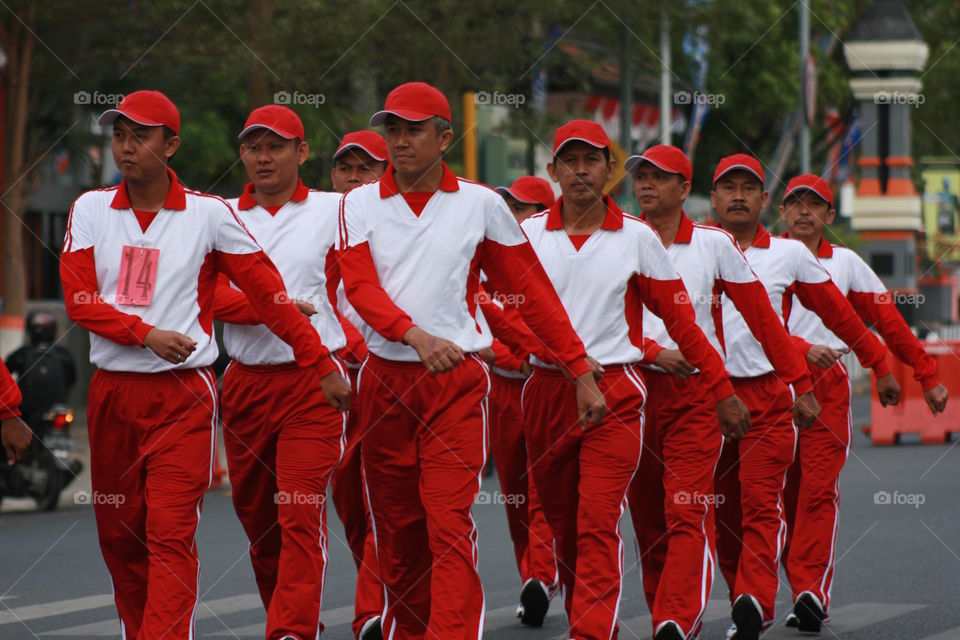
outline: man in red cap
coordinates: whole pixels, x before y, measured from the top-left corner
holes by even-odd
[[[510,187],[500,186],[495,189],[504,198],[519,223],[523,220],[532,215],[550,207],[555,202],[555,193],[547,180],[534,176],[521,176],[514,181]]]
[[[283,282],[275,266],[223,200],[185,189],[167,164],[179,147],[179,113],[171,101],[158,91],[137,91],[100,116],[100,124],[113,125],[112,150],[124,179],[118,187],[87,192],[75,200],[68,223],[60,269],[67,311],[71,319],[91,332],[91,360],[98,368],[90,383],[88,413],[93,495],[109,494],[113,500],[94,500],[101,549],[111,575],[124,638],[153,640],[164,637],[193,637],[199,571],[195,535],[204,493],[210,485],[216,433],[216,380],[211,367],[218,354],[213,334],[214,297],[218,270],[224,272],[246,292],[251,306],[292,349],[296,363],[327,383],[339,374],[314,328],[286,298]]]
[[[677,640],[698,635],[713,581],[714,538],[708,531],[713,523],[713,471],[719,458],[722,442],[715,408],[699,373],[683,358],[662,320],[644,308],[644,374],[649,398],[645,407],[644,453],[628,494],[637,539],[646,599],[652,613],[655,640]],[[765,291],[730,235],[718,228],[692,223],[683,210],[683,204],[691,189],[692,164],[679,148],[658,144],[627,160],[624,167],[634,176],[634,191],[645,220],[656,230],[684,284],[695,311],[697,323],[719,355],[723,357],[721,308],[716,305],[719,294],[726,294],[743,317],[779,377],[794,387],[796,398],[793,409],[796,423],[809,426],[819,411],[804,362],[768,301]]]
[[[792,591],[794,610],[787,623],[803,631],[818,632],[827,615],[834,574],[835,545],[838,526],[838,477],[847,457],[851,438],[850,407],[850,381],[840,356],[848,350],[848,345],[827,328],[820,317],[800,303],[790,307],[787,325],[805,355],[815,386],[815,393],[824,410],[812,429],[800,432],[795,461],[788,472],[785,490],[787,537],[782,559]],[[924,391],[924,397],[934,416],[945,409],[948,395],[946,388],[938,382],[936,361],[927,354],[896,308],[892,296],[872,269],[853,250],[831,244],[823,238],[823,231],[835,218],[833,195],[828,183],[817,175],[806,174],[792,178],[787,187],[779,210],[787,225],[786,237],[799,240],[813,253],[861,318],[879,332],[894,355],[914,368],[914,374]]]
[[[441,92],[423,82],[403,83],[388,94],[384,109],[371,117],[371,125],[384,125],[391,162],[380,181],[354,188],[341,200],[341,269],[348,298],[372,331],[367,334],[368,357],[360,373],[359,396],[363,421],[362,457],[386,600],[383,628],[386,638],[474,639],[482,633],[484,598],[477,570],[477,531],[471,512],[484,468],[489,377],[486,365],[476,354],[492,345],[491,332],[475,301],[482,269],[492,290],[523,297],[520,315],[575,381],[577,414],[582,423],[598,424],[606,409],[595,382],[583,348],[532,249],[502,199],[490,188],[455,177],[441,159],[453,140],[449,103]]]
[[[773,623],[779,561],[786,527],[783,517],[782,490],[787,469],[793,461],[797,434],[791,419],[792,395],[784,381],[771,371],[771,364],[728,294],[722,298],[723,334],[726,362],[739,396],[743,397],[751,411],[751,431],[743,441],[725,441],[715,475],[717,498],[717,548],[720,567],[728,584],[735,630],[731,630],[737,640],[757,640],[762,629]],[[853,347],[864,366],[874,368],[878,378],[877,391],[883,404],[897,404],[900,390],[885,362],[885,348],[863,324],[814,256],[798,242],[771,236],[757,221],[769,195],[764,189],[764,172],[758,160],[744,153],[722,158],[715,171],[711,201],[720,226],[735,238],[755,274],[764,285],[772,308],[784,317],[793,295],[823,318],[825,323]]]
[[[291,349],[272,333],[267,323],[230,322],[232,318],[218,314],[225,323],[223,340],[232,360],[223,377],[222,396],[225,446],[234,506],[250,542],[250,556],[260,594],[267,612],[266,639],[317,637],[323,630],[319,617],[326,564],[326,490],[330,477],[342,454],[351,391],[343,376],[347,374],[338,358],[332,358],[338,373],[321,379],[311,370],[298,367]],[[250,180],[240,197],[228,201],[277,267],[291,297],[301,306],[324,345],[333,352],[347,344],[336,312],[327,294],[327,267],[334,259],[339,195],[309,190],[298,177],[298,168],[309,156],[302,120],[286,106],[270,105],[252,110],[240,134],[240,156]],[[228,282],[218,288],[218,297],[242,294]]]
[[[547,212],[525,219],[522,226],[602,377],[600,382],[610,413],[599,425],[578,429],[573,391],[560,370],[534,355],[534,371],[525,388],[523,398],[524,421],[531,469],[546,518],[554,532],[571,638],[595,640],[616,637],[623,568],[619,522],[626,505],[625,493],[638,465],[642,447],[643,408],[647,393],[637,364],[643,359],[642,320],[644,305],[662,318],[687,358],[702,370],[704,384],[710,391],[723,432],[742,435],[750,425],[746,408],[734,395],[721,359],[698,327],[685,290],[655,232],[646,223],[623,213],[602,189],[614,172],[608,137],[599,123],[577,119],[556,129],[553,161],[546,167],[552,179],[560,185],[562,195]]]
[[[539,342],[521,317],[515,300],[484,291],[480,294],[479,305],[492,330],[494,338],[492,349],[495,355],[489,402],[491,451],[505,502],[508,526],[522,583],[517,613],[523,625],[541,627],[549,607],[549,602],[559,587],[553,536],[544,516],[529,470],[522,415],[522,389],[531,372],[529,360],[531,354],[541,349]],[[522,176],[509,187],[496,187],[518,222],[554,204],[554,191],[546,180],[532,176]]]
[[[341,461],[331,479],[332,498],[338,514],[344,526],[345,533],[358,573],[355,597],[355,615],[352,627],[354,636],[360,640],[381,638],[380,619],[383,608],[383,588],[380,577],[369,507],[364,489],[361,459],[361,441],[359,402],[354,401],[347,425],[347,444]],[[386,143],[380,134],[373,131],[358,131],[345,134],[333,156],[334,166],[331,175],[334,191],[344,194],[351,189],[380,178],[386,168],[388,155]],[[341,280],[336,292],[336,302],[348,345],[340,352],[348,371],[354,393],[357,394],[357,379],[360,368],[367,354],[367,348],[361,330],[369,330],[347,299]]]

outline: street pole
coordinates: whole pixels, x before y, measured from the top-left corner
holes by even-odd
[[[809,49],[809,11],[808,0],[799,0],[799,83],[800,89],[799,93],[800,111],[802,115],[798,142],[800,173],[810,173],[810,115],[808,107],[808,59],[810,54]]]
[[[667,145],[671,144],[672,104],[671,60],[669,26],[669,22],[665,3],[661,1],[660,20],[660,53],[661,65],[660,88],[660,142]]]

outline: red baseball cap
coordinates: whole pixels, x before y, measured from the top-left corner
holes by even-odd
[[[523,176],[516,179],[510,187],[499,186],[495,189],[502,196],[508,195],[524,204],[539,204],[548,209],[555,203],[555,194],[549,183],[543,178],[532,176]]]
[[[682,150],[675,146],[659,144],[649,148],[639,155],[633,155],[626,160],[624,167],[627,172],[632,173],[642,162],[648,162],[664,171],[679,174],[687,181],[692,181],[692,166],[689,159]]]
[[[289,108],[283,105],[271,104],[254,109],[250,114],[244,126],[238,137],[242,139],[250,132],[257,129],[266,129],[284,138],[304,140],[305,134],[303,123],[297,114]]]
[[[433,86],[423,82],[408,82],[398,86],[389,92],[386,98],[383,110],[377,112],[371,117],[369,122],[370,126],[377,126],[383,124],[388,115],[394,115],[402,119],[413,122],[424,121],[436,115],[452,123],[450,104],[444,94]]]
[[[783,196],[784,203],[790,195],[802,190],[809,190],[815,193],[833,208],[833,196],[832,191],[828,183],[821,177],[811,174],[803,174],[790,179]]]
[[[174,103],[165,95],[159,91],[149,90],[140,90],[127,95],[123,98],[116,108],[106,110],[99,116],[98,123],[105,126],[112,125],[118,117],[123,116],[139,124],[147,126],[166,126],[178,134],[180,125],[180,115]]]
[[[737,170],[741,170],[749,172],[759,179],[761,183],[765,182],[764,172],[761,163],[757,159],[750,155],[741,153],[725,157],[718,163],[713,179],[714,186],[722,176],[731,171]]]
[[[386,161],[388,157],[388,153],[386,143],[381,135],[373,131],[363,130],[348,133],[344,135],[339,146],[333,156],[334,161],[345,152],[352,149],[360,149],[376,161]]]
[[[569,122],[558,128],[555,133],[553,148],[554,159],[566,143],[580,141],[601,149],[610,148],[610,142],[608,136],[602,126],[595,121],[579,119]]]

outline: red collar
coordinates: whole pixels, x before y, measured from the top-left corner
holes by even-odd
[[[762,225],[758,223],[758,229],[757,234],[751,244],[752,247],[761,248],[765,249],[770,247],[770,239],[771,237],[769,233]]]
[[[609,195],[604,195],[603,200],[606,206],[606,211],[605,216],[600,228],[608,230],[620,230],[623,226],[623,212]],[[555,230],[560,230],[564,228],[562,217],[563,198],[561,195],[547,213],[546,230],[550,231]]]
[[[832,244],[826,241],[822,236],[816,253],[817,258],[831,258],[833,254],[833,248]],[[788,233],[784,232],[781,237],[790,239]]]
[[[380,189],[380,196],[382,199],[400,194],[400,191],[395,179],[395,169],[389,164],[379,181]],[[438,190],[449,192],[455,192],[459,190],[459,182],[457,176],[443,162],[443,173],[440,185]]]
[[[255,192],[254,183],[250,182],[245,185],[243,193],[239,197],[237,206],[238,210],[247,210],[259,205],[253,196]],[[298,185],[288,201],[289,202],[301,202],[305,200],[309,194],[309,190],[298,177]]]
[[[185,190],[179,182],[174,171],[168,167],[167,172],[170,179],[170,185],[167,196],[163,204],[162,209],[175,210],[186,210],[186,197]],[[132,209],[132,205],[129,198],[125,179],[122,180],[110,205],[111,208],[121,210]]]
[[[673,241],[674,244],[689,244],[692,240],[692,236],[694,228],[694,224],[685,214],[681,209],[681,220],[676,234]],[[645,214],[641,214],[640,219],[646,220]]]

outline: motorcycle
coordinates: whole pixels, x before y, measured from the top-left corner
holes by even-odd
[[[12,466],[0,465],[0,501],[5,497],[30,498],[36,500],[38,511],[52,511],[57,508],[62,490],[73,481],[83,468],[83,462],[72,458],[73,440],[70,430],[75,418],[73,410],[65,405],[56,404],[43,411],[38,418],[28,423],[34,434],[26,458]]]

